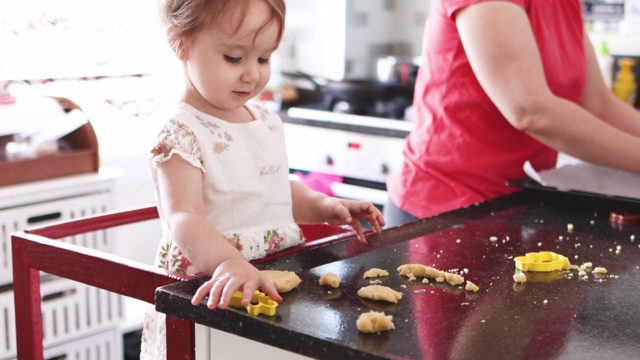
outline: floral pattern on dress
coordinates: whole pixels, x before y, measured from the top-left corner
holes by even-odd
[[[234,233],[235,234],[228,235],[226,236],[226,240],[235,248],[239,251],[242,252],[243,248],[243,244],[241,242],[241,238],[240,234]]]
[[[268,230],[264,236],[264,240],[267,245],[267,254],[270,255],[280,250],[285,239],[277,230]]]
[[[160,131],[157,138],[156,144],[151,151],[151,164],[156,165],[169,160],[175,152],[179,152],[184,157],[188,155],[193,157],[184,159],[195,165],[199,164],[202,168],[200,150],[196,137],[188,127],[176,119],[171,119]]]
[[[189,274],[189,268],[193,265],[177,246],[173,246],[173,243],[169,243],[161,246],[158,253],[158,266],[163,269],[169,271],[173,271],[177,273],[185,275]]]
[[[230,143],[233,142],[233,136],[225,131],[221,130],[219,125],[209,120],[205,120],[198,116],[195,116],[201,125],[207,128],[209,132],[209,134],[219,139],[219,141],[215,141],[213,147],[212,151],[216,154],[220,154],[225,151],[229,150]]]
[[[274,122],[272,117],[271,116],[272,112],[268,109],[264,107],[257,107],[258,111],[256,115],[256,116],[266,124],[268,129],[272,132],[276,133],[278,132],[278,128],[276,124]]]

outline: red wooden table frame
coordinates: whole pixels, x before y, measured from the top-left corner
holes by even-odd
[[[17,349],[18,359],[43,360],[43,338],[40,281],[40,271],[79,282],[125,296],[131,297],[155,305],[154,291],[159,287],[194,277],[167,272],[163,269],[96,250],[63,242],[58,240],[66,237],[159,218],[156,206],[89,217],[35,229],[26,230],[12,234],[13,284],[15,304]],[[167,359],[195,359],[195,329],[193,323],[170,316],[166,316]],[[348,228],[326,225],[300,225],[307,242],[299,247],[287,249],[270,257],[279,256],[355,237],[354,232]]]

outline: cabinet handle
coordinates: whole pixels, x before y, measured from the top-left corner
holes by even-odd
[[[71,288],[69,289],[63,290],[50,294],[49,294],[42,296],[42,303],[46,302],[74,295],[76,293],[76,289],[75,288]]]
[[[28,218],[27,221],[28,224],[32,224],[51,220],[61,219],[63,213],[59,212],[54,212],[52,213],[34,216]]]

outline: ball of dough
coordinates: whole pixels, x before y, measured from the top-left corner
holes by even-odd
[[[338,288],[340,284],[341,280],[340,276],[334,273],[329,272],[321,277],[319,280],[319,284],[321,285],[325,285],[330,286],[334,288]]]
[[[362,313],[357,320],[356,323],[358,330],[365,333],[371,333],[395,329],[395,327],[392,321],[392,315],[387,316],[382,312],[371,311],[367,313]]]

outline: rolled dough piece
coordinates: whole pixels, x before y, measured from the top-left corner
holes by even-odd
[[[278,293],[285,293],[290,291],[296,287],[300,284],[301,280],[295,273],[291,271],[271,270],[260,270],[274,285]]]
[[[396,303],[403,297],[402,293],[394,290],[386,286],[378,285],[369,285],[358,290],[357,294],[361,297],[370,299],[375,300],[388,301],[386,302]]]
[[[363,278],[368,278],[379,277],[388,276],[389,274],[387,270],[376,268],[372,268],[364,273]]]

